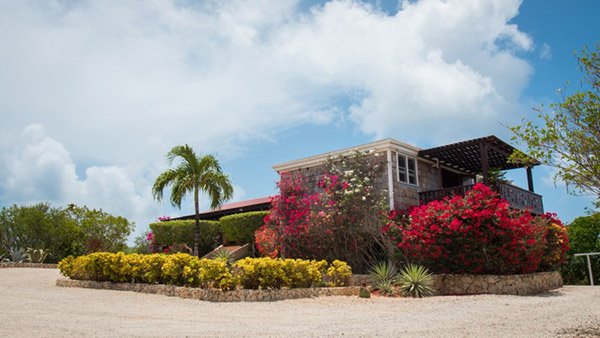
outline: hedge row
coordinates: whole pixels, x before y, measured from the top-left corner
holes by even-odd
[[[219,221],[214,221],[200,220],[200,254],[203,255],[209,252],[222,243],[223,237],[230,242],[239,244],[254,243],[254,233],[263,223],[263,219],[270,212],[266,211],[257,211],[231,215],[222,217]],[[194,242],[194,234],[195,220],[176,220],[174,221],[159,222],[151,223],[149,226],[152,231],[159,250],[164,246],[172,246],[178,244],[185,244],[192,249]]]
[[[183,253],[170,255],[154,254],[149,255],[100,252],[74,258],[70,256],[62,260],[59,264],[60,273],[72,279],[81,280],[106,281],[128,283],[169,284],[173,285],[231,290],[236,288],[257,289],[301,288],[327,286],[347,286],[352,273],[350,267],[345,262],[335,261],[329,265],[324,261],[293,259],[246,258],[229,265],[225,259],[203,259]]]
[[[193,249],[194,241],[194,234],[195,220],[178,220],[173,221],[151,223],[149,226],[152,231],[159,250],[164,246],[171,246],[177,244],[185,244]],[[200,220],[200,237],[199,250],[201,256],[207,254],[222,243],[222,231],[219,222],[215,221]]]
[[[239,244],[254,243],[254,233],[264,222],[264,218],[270,213],[267,211],[255,211],[253,212],[249,212],[225,216],[219,220],[223,233],[224,237],[227,241]]]

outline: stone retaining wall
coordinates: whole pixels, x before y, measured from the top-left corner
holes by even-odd
[[[217,302],[261,301],[272,301],[288,299],[309,298],[323,296],[354,296],[358,295],[359,287],[339,287],[317,288],[284,289],[276,290],[250,290],[246,289],[230,291],[224,291],[212,289],[206,289],[154,284],[128,283],[99,282],[95,281],[74,280],[67,278],[59,278],[55,284],[60,287],[73,287],[116,290],[125,291],[131,291],[181,297]]]
[[[446,274],[434,275],[434,286],[438,295],[455,295],[488,294],[523,295],[527,295],[545,292],[562,287],[563,285],[560,273],[556,272],[543,272],[530,274],[516,275],[480,275]],[[361,286],[363,283],[370,284],[369,275],[353,275],[350,284]]]
[[[26,263],[28,262],[20,263],[7,262],[4,262],[0,263],[0,268],[47,268],[54,269],[58,267],[58,264],[33,263]]]
[[[559,272],[546,272],[518,275],[461,275],[447,274],[435,275],[435,287],[438,295],[455,295],[488,294],[521,295],[528,295],[545,292],[562,287],[563,285],[561,276]]]

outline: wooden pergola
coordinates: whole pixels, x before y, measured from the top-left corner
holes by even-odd
[[[515,163],[509,161],[509,157],[516,149],[493,135],[484,137],[460,142],[428,149],[421,150],[418,155],[423,158],[431,160],[448,167],[465,173],[475,175],[480,174],[483,176],[484,182],[488,182],[490,168],[502,170],[507,170],[519,168],[526,168],[527,173],[528,189],[530,192],[534,192],[532,172],[532,167],[541,164],[536,160],[527,156],[527,164]]]

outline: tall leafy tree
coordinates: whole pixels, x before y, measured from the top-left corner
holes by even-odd
[[[53,207],[46,203],[40,203],[33,205],[14,205],[0,209],[0,255],[14,248],[24,248],[43,249],[51,253],[50,261],[57,261],[69,255],[79,255],[99,251],[108,251],[115,252],[126,249],[127,236],[134,230],[134,224],[123,217],[114,216],[100,209],[90,209],[86,206],[80,207],[72,204],[66,207]]]
[[[193,253],[199,256],[200,229],[199,214],[200,214],[199,205],[200,192],[205,193],[210,200],[210,204],[211,208],[217,208],[225,201],[231,198],[233,194],[233,188],[229,178],[222,170],[218,160],[212,155],[198,156],[190,146],[186,144],[173,147],[167,154],[167,161],[170,166],[176,159],[180,160],[177,166],[162,173],[156,178],[152,190],[153,196],[158,201],[163,200],[163,192],[167,186],[171,186],[170,201],[172,205],[181,208],[182,199],[189,193],[193,194],[195,213],[195,228]]]
[[[511,128],[514,134],[514,139],[523,143],[528,147],[528,153],[542,162],[557,169],[555,180],[562,180],[569,186],[575,187],[578,192],[590,193],[596,196],[596,204],[600,207],[600,44],[593,50],[585,48],[577,56],[579,67],[584,76],[581,82],[581,90],[569,96],[563,96],[561,101],[550,105],[551,111],[538,109],[538,121],[534,122],[524,119],[522,124]],[[517,153],[513,155],[513,161],[520,161],[523,153]]]

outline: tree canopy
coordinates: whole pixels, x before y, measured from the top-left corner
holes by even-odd
[[[575,192],[596,195],[596,205],[600,207],[600,43],[592,50],[586,47],[580,53],[576,54],[580,70],[583,74],[580,91],[568,96],[561,92],[561,101],[550,105],[550,112],[543,108],[537,110],[537,121],[523,119],[522,124],[510,128],[514,134],[513,139],[524,143],[528,148],[528,153],[543,163],[556,168],[555,181],[564,181],[568,187],[573,187]],[[514,153],[512,159],[519,162],[521,153]]]
[[[99,251],[119,251],[125,249],[127,236],[132,232],[134,227],[133,223],[122,217],[112,215],[102,210],[92,209],[71,205],[63,208],[59,207],[53,207],[46,203],[39,203],[34,205],[24,206],[15,205],[3,208],[0,212],[0,254],[8,252],[12,249],[24,249],[28,248],[48,250],[52,255],[50,260],[57,261],[69,255],[79,255]]]

